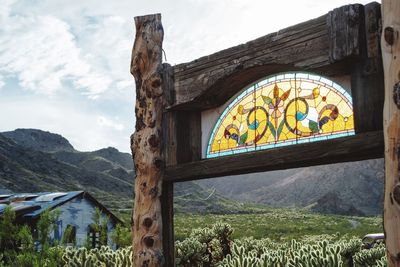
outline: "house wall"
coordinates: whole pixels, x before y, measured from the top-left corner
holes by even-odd
[[[89,229],[89,227],[93,222],[92,218],[95,211],[96,205],[92,202],[83,196],[79,196],[56,208],[60,211],[60,214],[57,228],[52,235],[51,237],[60,241],[66,228],[69,224],[76,227],[76,242],[77,246],[83,246],[85,243]],[[111,240],[111,233],[116,225],[111,218],[108,223],[108,243],[111,247],[115,247]],[[103,213],[104,219],[107,214]]]

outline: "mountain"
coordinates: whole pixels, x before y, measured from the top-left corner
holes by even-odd
[[[384,172],[382,159],[357,162],[327,165],[262,173],[257,173],[174,184],[174,196],[175,210],[182,212],[243,213],[248,207],[241,204],[251,202],[258,204],[264,204],[275,207],[292,207],[307,208],[314,212],[353,215],[378,215],[382,214]],[[18,192],[79,190],[90,191],[103,203],[114,209],[130,211],[132,206],[134,173],[132,159],[130,153],[121,153],[117,149],[110,147],[91,152],[82,152],[75,150],[68,140],[60,135],[33,129],[19,129],[10,132],[0,133],[0,188]]]
[[[1,134],[6,137],[12,140],[16,143],[24,147],[39,151],[47,152],[66,151],[74,151],[73,146],[69,142],[69,141],[60,135],[35,129],[15,129],[17,130],[6,132],[2,132]]]
[[[367,215],[381,215],[383,210],[384,165],[381,159],[356,162],[335,164],[303,168],[248,175],[241,175],[198,181],[201,185],[213,188],[226,197],[235,199],[241,201],[248,201],[265,204],[277,207],[308,207],[315,211],[326,213],[346,214],[351,215],[351,211],[355,211],[355,215],[361,213]]]
[[[182,183],[176,183],[174,186],[174,209],[176,212],[189,213],[200,213],[225,214],[250,213],[263,212],[265,207],[261,207],[233,200],[226,197],[219,193],[214,189],[205,187],[195,182],[186,182]]]
[[[86,190],[91,192],[101,201],[105,203],[109,206],[116,207],[118,202],[125,207],[131,206],[132,192],[132,178],[128,178],[128,174],[134,170],[124,169],[117,163],[111,162],[107,169],[99,171],[94,168],[86,168],[79,164],[73,164],[70,162],[59,160],[57,157],[59,152],[80,157],[90,158],[90,153],[73,151],[61,151],[60,144],[63,143],[63,138],[57,141],[57,136],[53,136],[50,144],[43,149],[49,151],[58,151],[50,153],[32,149],[32,147],[38,147],[43,148],[41,144],[35,144],[31,141],[23,141],[19,144],[1,134],[0,135],[0,188],[6,189],[16,192],[60,191]],[[127,176],[115,176],[110,173],[117,170],[123,172]],[[44,137],[40,135],[37,140],[42,141]],[[66,146],[67,150],[71,150],[71,146]],[[46,136],[50,133],[42,132]],[[55,147],[50,147],[52,143]]]
[[[132,207],[134,174],[132,156],[128,153],[123,153],[114,148],[110,147],[91,152],[82,152],[75,150],[68,140],[60,135],[33,129],[19,129],[10,132],[0,133],[0,192],[26,192],[83,190],[91,192],[98,199],[107,206],[115,210],[122,210],[130,212]],[[190,181],[183,186],[178,184],[175,187],[175,209],[184,212],[220,212],[224,213],[241,212],[239,203],[228,199],[215,192],[210,196],[210,190]]]
[[[354,206],[352,203],[348,203],[339,197],[337,193],[333,192],[330,192],[325,195],[319,199],[318,198],[317,203],[316,203],[310,207],[311,211],[318,213],[329,214],[347,215],[358,216],[364,216],[365,214]]]

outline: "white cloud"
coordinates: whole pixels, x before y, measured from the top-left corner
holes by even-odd
[[[97,119],[97,124],[101,126],[104,126],[114,128],[116,130],[121,131],[125,129],[124,125],[120,123],[117,123],[110,119],[104,116],[98,116]]]
[[[97,0],[74,1],[68,0],[43,0],[39,1],[23,0],[1,0],[0,9],[0,89],[0,131],[31,127],[59,133],[68,138],[78,150],[91,150],[113,145],[123,151],[129,151],[129,137],[133,130],[135,97],[134,80],[129,71],[131,51],[134,38],[134,16],[161,12],[165,32],[163,44],[169,63],[174,64],[193,60],[197,58],[253,39],[306,20],[320,16],[332,9],[349,3],[354,0],[334,0],[328,1],[306,0],[285,0],[275,1],[255,0],[250,2],[241,0],[176,0],[172,1],[154,0],[150,1],[128,0],[113,1]],[[358,0],[365,5],[372,0]],[[73,102],[79,98],[79,104]]]
[[[4,79],[3,81],[4,78],[1,74],[0,77],[0,91],[5,84]]]
[[[22,88],[47,95],[52,95],[61,90],[71,90],[69,83],[82,90],[82,92],[94,98],[100,95],[111,87],[113,79],[108,72],[109,66],[98,66],[90,59],[90,55],[86,55],[78,45],[77,39],[72,32],[70,26],[65,22],[51,15],[31,16],[10,15],[6,13],[8,9],[2,9],[1,15],[6,17],[7,23],[3,31],[0,32],[0,73],[16,76]],[[102,54],[107,54],[104,50]]]

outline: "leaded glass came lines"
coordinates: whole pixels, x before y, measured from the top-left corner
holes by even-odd
[[[271,76],[248,87],[228,105],[220,116],[211,134],[207,148],[206,158],[210,158],[289,145],[341,137],[354,134],[354,126],[352,98],[340,85],[328,79],[318,75],[298,72],[294,73],[287,73]]]

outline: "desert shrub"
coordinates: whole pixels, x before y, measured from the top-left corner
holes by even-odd
[[[353,256],[354,267],[365,267],[365,266],[369,267],[386,266],[381,264],[386,264],[386,250],[384,245],[380,244],[370,249],[365,249],[355,253],[354,258]]]
[[[66,248],[62,257],[63,265],[61,266],[70,267],[89,267],[93,266],[110,267],[130,267],[132,262],[132,248],[130,247],[123,248],[113,251],[110,247],[102,246],[102,247],[89,250],[85,248],[78,248],[68,247]]]
[[[122,247],[126,247],[131,245],[132,243],[132,235],[130,229],[119,224],[118,223],[116,227],[113,231],[111,235],[111,239],[115,245],[119,248]]]
[[[207,245],[204,243],[202,243],[194,237],[190,237],[182,241],[178,241],[175,243],[176,255],[176,262],[177,266],[188,267],[202,267],[206,262],[208,264],[209,258],[206,252],[207,250]]]

